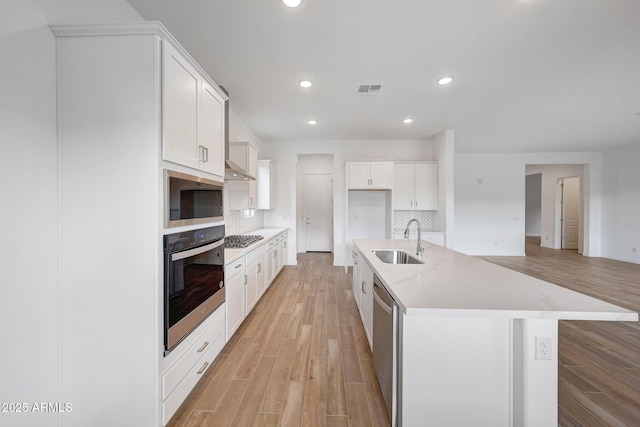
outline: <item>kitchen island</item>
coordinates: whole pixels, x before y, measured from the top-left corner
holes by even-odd
[[[445,248],[423,242],[423,264],[386,264],[374,254],[375,250],[400,250],[415,255],[416,240],[353,240],[359,259],[365,262],[397,304],[397,389],[393,415],[398,425],[467,426],[557,426],[558,320],[638,321],[638,314],[605,302]]]

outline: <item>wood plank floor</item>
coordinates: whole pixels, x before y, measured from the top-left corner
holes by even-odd
[[[640,426],[640,323],[630,322],[560,321],[559,328],[559,426],[593,427],[602,426]],[[482,257],[489,261],[635,311],[640,311],[640,265],[601,258],[583,257],[576,252],[541,248],[539,238],[527,238],[526,257]]]
[[[299,254],[298,265],[285,267],[224,349],[169,424],[170,427],[277,426],[324,426],[329,427],[364,426],[389,426],[382,397],[372,365],[372,357],[351,289],[351,274],[345,273],[343,268],[333,267],[332,254]]]

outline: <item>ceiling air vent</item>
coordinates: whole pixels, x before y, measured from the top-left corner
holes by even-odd
[[[357,92],[358,95],[373,95],[377,94],[380,90],[382,85],[378,84],[374,84],[372,85],[359,85]]]

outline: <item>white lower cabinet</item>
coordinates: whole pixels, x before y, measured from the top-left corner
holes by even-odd
[[[359,283],[357,285],[357,289],[359,304],[360,315],[371,350],[373,350],[373,272],[361,255],[357,266]]]
[[[352,287],[353,295],[356,305],[359,310],[361,309],[360,296],[360,283],[361,285],[360,277],[361,277],[359,265],[361,261],[359,254],[357,250],[353,249],[352,252],[353,265],[352,272]]]
[[[353,270],[352,283],[354,298],[358,307],[370,348],[373,350],[373,272],[359,252],[354,248],[352,255],[354,265]]]
[[[265,252],[265,246],[263,245],[256,249],[255,249],[246,255],[246,274],[247,278],[246,283],[246,297],[245,306],[247,315],[253,308],[262,294],[263,294],[266,289],[266,269],[264,268]]]
[[[198,333],[201,328],[205,330],[191,344],[187,343],[188,347],[182,352],[180,345],[173,350],[172,355],[179,358],[165,371],[161,378],[162,416],[162,424],[166,425],[207,369],[212,363],[223,347],[226,341],[225,336],[225,307],[223,303],[194,333]]]
[[[287,262],[288,242],[288,234],[284,233],[281,237],[279,244],[280,245],[278,255],[278,274]]]
[[[226,265],[225,270],[225,289],[226,311],[226,340],[228,341],[238,328],[246,316],[245,305],[245,285],[246,281],[245,268],[245,260],[244,256]]]
[[[281,268],[280,262],[281,244],[282,236],[277,236],[270,244],[268,251],[268,270],[269,284],[275,279],[279,272]]]
[[[276,235],[244,255],[228,261],[225,267],[226,330],[226,341],[230,339],[247,316],[254,307],[281,269],[286,260],[286,255],[280,255],[287,250],[287,232]]]

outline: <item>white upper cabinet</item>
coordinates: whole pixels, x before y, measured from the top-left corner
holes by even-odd
[[[273,161],[269,160],[258,160],[257,193],[258,191],[258,209],[275,209],[276,187],[276,167]]]
[[[393,162],[346,162],[348,182],[347,180],[347,189],[391,189],[393,182]]]
[[[245,180],[227,181],[226,185],[230,187],[230,209],[235,210],[258,209],[258,194],[256,178],[258,174],[258,168],[257,149],[247,142],[235,142],[230,144],[230,159],[239,166],[250,176],[254,178]]]
[[[438,198],[437,185],[437,163],[399,163],[394,165],[394,187],[392,192],[393,200],[392,204],[394,210],[437,210],[437,202]]]
[[[201,170],[220,176],[224,176],[225,162],[225,111],[224,100],[208,82],[202,81],[201,106],[199,144],[199,154],[200,160],[199,165]]]
[[[225,123],[224,97],[197,71],[195,67],[167,42],[163,42],[163,106],[162,110],[163,136],[163,159],[172,162],[220,176],[224,176],[224,145]]]

